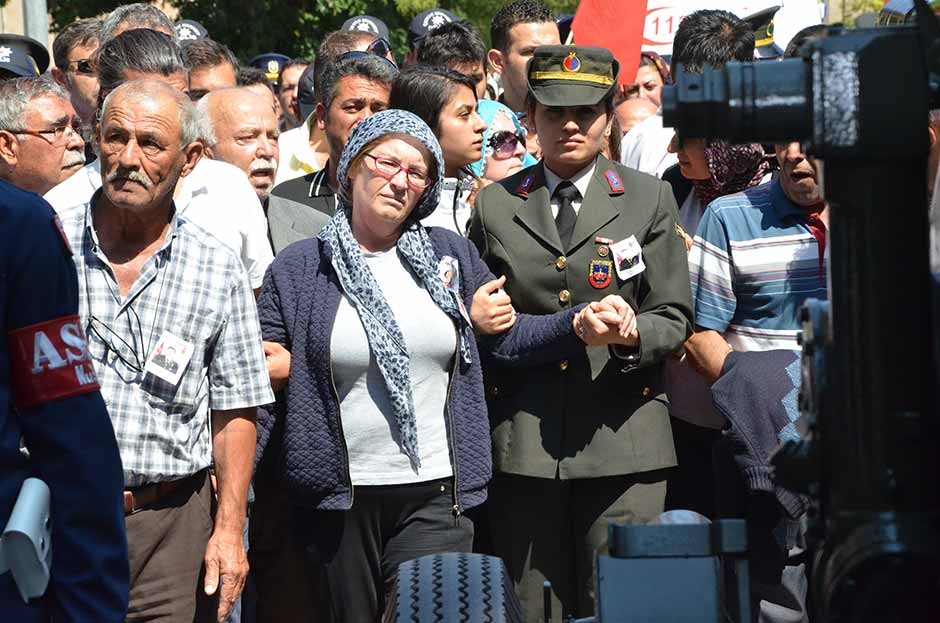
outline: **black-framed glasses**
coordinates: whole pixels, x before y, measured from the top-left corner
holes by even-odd
[[[86,58],[84,59],[79,59],[68,62],[68,71],[72,71],[71,68],[74,64],[75,68],[75,73],[86,75],[96,75],[96,68],[91,58]]]
[[[373,56],[382,60],[397,71],[398,69],[397,65],[386,56],[377,54],[369,51],[353,50],[342,54],[337,57],[336,62],[345,61],[343,60],[358,58],[364,58]]]
[[[82,129],[79,122],[74,124],[62,124],[46,130],[31,130],[27,129],[21,130],[9,130],[13,135],[25,135],[36,136],[42,138],[53,145],[60,143],[68,138],[72,134],[77,134],[80,138],[82,135]]]
[[[402,171],[406,172],[406,179],[409,186],[415,190],[425,190],[430,184],[430,179],[426,173],[418,170],[405,167],[399,162],[393,159],[368,153],[364,155],[374,162],[373,172],[390,181]]]
[[[512,131],[499,131],[491,135],[487,143],[488,147],[492,149],[494,154],[502,158],[506,158],[510,157],[515,153],[517,146],[521,144],[524,149],[527,145],[524,137],[517,133]]]
[[[103,343],[107,349],[106,356],[108,352],[113,353],[117,359],[136,372],[144,373],[144,365],[136,348],[129,343],[107,325],[92,315],[89,319],[86,329],[86,335],[95,337]],[[143,344],[142,330],[139,319],[134,312],[141,344]],[[133,334],[133,328],[131,324],[131,331]],[[129,315],[129,323],[131,323]]]

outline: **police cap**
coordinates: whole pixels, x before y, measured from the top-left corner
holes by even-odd
[[[18,77],[37,77],[46,71],[49,65],[49,54],[45,47],[37,41],[28,37],[12,34],[0,34],[0,70]]]
[[[410,49],[417,49],[428,34],[435,29],[446,24],[459,21],[459,17],[447,10],[440,8],[434,8],[418,13],[410,23],[407,36]]]
[[[180,41],[194,41],[204,39],[209,37],[208,31],[202,24],[197,21],[189,19],[183,19],[176,23],[174,27],[177,36]]]
[[[370,33],[379,38],[390,40],[390,33],[387,25],[381,20],[375,17],[367,15],[359,15],[348,19],[341,25],[341,30],[345,31],[356,32],[360,31]]]
[[[266,53],[254,57],[249,62],[249,66],[261,69],[265,72],[267,78],[273,85],[277,85],[281,70],[285,64],[291,60],[288,56],[277,53]]]
[[[619,64],[608,49],[596,47],[556,45],[537,46],[527,65],[526,78],[529,92],[536,101],[546,106],[592,106],[601,103],[616,85],[619,69]]]

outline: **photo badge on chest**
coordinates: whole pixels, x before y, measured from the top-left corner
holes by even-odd
[[[642,249],[635,236],[631,236],[610,246],[610,250],[612,254],[615,268],[619,279],[625,281],[641,273],[645,270],[645,266],[642,256]]]
[[[145,367],[145,372],[153,375],[175,386],[178,384],[188,365],[193,353],[193,344],[165,330],[148,358]]]

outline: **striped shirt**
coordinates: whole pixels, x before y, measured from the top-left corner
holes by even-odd
[[[736,194],[719,198],[710,204],[703,215],[689,255],[690,276],[697,326],[721,332],[735,350],[752,351],[779,349],[799,349],[796,336],[800,329],[799,310],[806,299],[827,297],[826,278],[827,244],[824,258],[820,258],[819,245],[806,220],[804,209],[789,201],[776,178],[770,182]]]
[[[179,214],[173,217],[164,243],[144,264],[138,277],[124,297],[109,263],[100,247],[92,219],[93,206],[101,190],[85,205],[76,206],[59,216],[74,253],[79,285],[79,311],[104,398],[108,408],[122,458],[126,487],[183,478],[211,465],[212,451],[209,410],[227,410],[252,407],[273,402],[261,341],[260,329],[255,303],[245,270],[235,252]],[[191,344],[194,348],[179,382],[174,385],[144,369],[149,356],[166,332]]]

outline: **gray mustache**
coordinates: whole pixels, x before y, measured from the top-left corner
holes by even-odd
[[[63,157],[62,169],[70,168],[76,165],[84,165],[86,161],[83,151],[67,150],[66,151]]]
[[[276,171],[278,165],[277,161],[272,158],[256,158],[251,162],[249,171],[254,172],[258,170],[267,170]]]
[[[117,180],[126,180],[136,182],[142,184],[145,188],[150,189],[153,185],[150,179],[138,171],[134,170],[120,170],[120,169],[108,175],[107,180],[109,182],[113,182]]]

